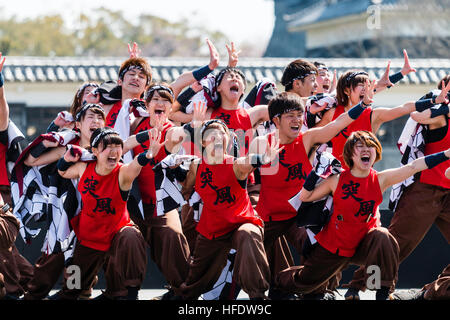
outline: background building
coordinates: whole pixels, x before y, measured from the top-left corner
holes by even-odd
[[[304,0],[274,0],[275,12],[276,19],[273,33],[265,53],[265,57],[287,57],[294,56],[317,57],[360,57],[381,58],[400,57],[403,48],[407,50],[410,56],[417,58],[448,58],[450,46],[450,23],[448,19],[450,11],[450,2],[446,0],[433,0],[429,1],[411,0],[320,0],[316,1]]]

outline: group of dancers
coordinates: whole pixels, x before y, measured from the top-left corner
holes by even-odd
[[[449,125],[450,75],[445,76],[433,91],[393,108],[372,107],[376,93],[390,89],[406,75],[414,71],[404,50],[404,65],[400,72],[391,74],[389,62],[381,79],[371,79],[365,70],[349,70],[337,76],[324,63],[297,59],[285,66],[281,82],[284,90],[279,91],[273,79],[261,79],[249,91],[244,73],[238,67],[239,51],[232,42],[228,47],[228,66],[218,71],[219,55],[211,41],[206,40],[211,55],[208,65],[184,73],[171,83],[153,81],[150,63],[141,56],[137,44],[128,47],[130,56],[118,69],[118,78],[103,83],[85,82],[76,92],[69,110],[62,110],[44,133],[18,152],[13,133],[1,70],[6,61],[0,57],[0,298],[29,300],[52,299],[136,300],[147,271],[148,252],[167,282],[167,293],[154,299],[178,300],[217,299],[233,300],[242,289],[251,300],[280,299],[334,299],[337,286],[347,287],[346,299],[360,299],[359,291],[376,290],[376,299],[450,299],[450,264],[436,280],[419,290],[396,293],[399,264],[412,253],[434,222],[450,244],[450,134]],[[382,145],[375,135],[382,124],[406,115],[410,115],[402,134],[398,168],[376,171],[372,166],[382,158]],[[15,247],[16,237],[21,236],[25,242],[34,241],[39,232],[46,232],[41,255],[32,265]],[[389,227],[381,226],[379,206],[389,187],[394,215]],[[350,265],[360,266],[349,284],[341,284],[342,272]],[[101,269],[107,286],[100,296],[91,297]],[[368,282],[374,265],[380,271],[375,285]],[[62,275],[62,288],[55,294],[48,296]],[[45,221],[45,230],[33,229],[33,223]],[[79,269],[79,283],[73,281],[73,265]]]

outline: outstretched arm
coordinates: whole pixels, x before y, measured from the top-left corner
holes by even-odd
[[[404,115],[409,114],[415,111],[419,111],[420,112],[425,111],[431,107],[435,104],[448,103],[447,94],[450,90],[450,82],[445,86],[443,82],[441,93],[434,99],[428,99],[416,101],[411,101],[397,107],[393,108],[377,108],[373,110],[372,117],[372,130],[376,132],[383,122],[387,122],[400,117]]]
[[[0,51],[0,131],[4,131],[7,129],[9,120],[9,107],[7,101],[6,101],[4,85],[4,78],[2,72],[3,67],[6,59],[4,56],[2,59],[2,54]]]
[[[214,70],[219,64],[219,54],[217,50],[209,39],[206,39],[209,48],[210,54],[210,60],[209,64],[201,68],[197,69],[193,71],[186,72],[181,75],[173,82],[170,85],[173,91],[176,98],[181,91],[181,90],[187,86],[195,82],[200,80]]]
[[[373,101],[374,90],[376,85],[375,80],[370,82],[370,85],[367,81],[365,84],[365,94],[362,103],[358,104],[348,111],[342,114],[337,118],[333,121],[324,126],[310,129],[304,133],[304,143],[306,152],[309,153],[311,147],[318,143],[325,143],[329,141],[352,122],[356,119],[361,115],[365,108],[362,106],[367,105],[371,105]]]
[[[389,187],[404,180],[413,175],[421,171],[432,168],[441,163],[450,159],[450,148],[445,151],[419,158],[406,165],[393,169],[388,169],[378,173],[378,177],[381,190],[383,192]]]
[[[148,150],[136,156],[131,162],[124,165],[120,168],[119,177],[119,185],[121,190],[125,191],[130,190],[133,182],[135,178],[139,175],[141,171],[143,166],[147,165],[154,156],[158,153],[160,149],[165,143],[165,140],[161,143],[159,142],[161,138],[161,132],[159,131],[155,134],[151,134],[154,132],[148,131],[150,136],[149,141],[150,141],[150,145]]]

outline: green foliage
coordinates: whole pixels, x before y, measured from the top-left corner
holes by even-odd
[[[133,21],[128,21],[120,11],[114,11],[104,8],[98,8],[95,17],[84,15],[79,16],[75,28],[69,29],[66,23],[60,15],[48,16],[42,16],[32,19],[19,20],[15,17],[0,20],[0,52],[6,55],[29,56],[127,56],[126,47],[128,43],[137,42],[144,56],[159,56],[163,57],[178,56],[206,56],[208,52],[205,48],[205,37],[209,38],[221,49],[227,41],[226,36],[220,32],[190,27],[187,21],[172,23],[160,17],[142,14]]]

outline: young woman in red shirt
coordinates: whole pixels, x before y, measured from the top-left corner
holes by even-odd
[[[160,143],[160,133],[153,135],[149,132],[150,145],[148,150],[136,156],[131,163],[125,164],[120,163],[123,150],[123,142],[117,133],[110,128],[100,128],[93,132],[91,139],[91,149],[97,160],[89,163],[77,162],[80,158],[79,154],[74,155],[69,151],[57,162],[58,172],[62,177],[69,179],[80,179],[78,187],[81,196],[82,206],[81,212],[70,221],[77,237],[77,244],[74,252],[72,264],[80,267],[81,275],[81,288],[69,290],[67,283],[64,287],[59,299],[76,299],[82,290],[88,288],[101,267],[105,264],[106,290],[102,296],[111,299],[137,299],[137,293],[145,275],[147,262],[145,242],[137,226],[131,222],[127,208],[127,202],[128,194],[134,179],[138,176],[144,166],[157,154],[164,143]]]
[[[376,298],[382,300],[387,299],[390,287],[394,282],[397,273],[399,261],[398,257],[399,249],[397,241],[387,229],[379,226],[375,212],[382,201],[382,193],[389,187],[421,171],[432,168],[449,159],[450,155],[450,149],[417,159],[407,165],[397,168],[377,172],[372,167],[375,162],[381,159],[381,144],[372,132],[366,131],[356,131],[350,135],[344,147],[343,155],[349,170],[345,170],[341,174],[331,176],[314,188],[319,177],[314,170],[309,174],[303,186],[300,197],[302,201],[314,201],[322,198],[328,194],[332,194],[334,209],[329,221],[315,237],[317,242],[303,266],[288,268],[277,275],[279,286],[285,290],[303,294],[311,292],[325,283],[334,275],[351,264],[366,266],[376,265],[380,271],[380,285],[377,289]]]
[[[202,149],[202,158],[191,163],[185,185],[186,189],[193,188],[199,194],[203,202],[203,207],[200,219],[196,228],[198,232],[195,248],[187,279],[181,286],[183,299],[196,299],[203,293],[211,290],[221,273],[225,265],[229,251],[232,247],[237,251],[234,263],[233,277],[242,289],[248,294],[251,299],[264,299],[264,292],[268,289],[270,273],[263,243],[263,222],[252,207],[246,188],[248,175],[257,167],[272,160],[280,150],[275,140],[267,147],[265,155],[250,154],[244,157],[236,158],[226,153],[230,140],[230,131],[224,122],[218,119],[213,119],[205,122],[200,129]]]

